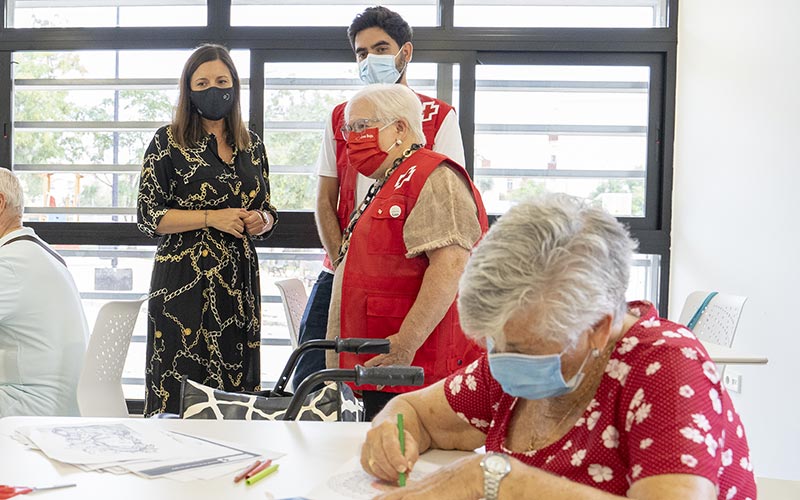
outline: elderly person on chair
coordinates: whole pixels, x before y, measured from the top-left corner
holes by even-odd
[[[0,166],[0,417],[29,415],[48,416],[77,416],[79,412],[77,397],[77,387],[89,333],[78,289],[62,257],[36,235],[33,229],[22,226],[24,208],[22,186],[19,179],[10,171]]]
[[[616,218],[564,195],[554,195],[518,205],[501,218],[474,251],[460,283],[458,304],[464,329],[469,335],[486,342],[489,354],[435,385],[393,399],[376,418],[363,446],[361,459],[364,470],[387,481],[397,481],[399,473],[413,468],[419,454],[431,448],[469,450],[484,446],[488,454],[469,456],[405,488],[401,488],[380,498],[497,499],[539,498],[756,499],[756,491],[747,441],[739,418],[704,348],[688,329],[660,317],[651,303],[624,301],[635,243]],[[405,420],[405,454],[400,454],[396,417],[401,412]]]

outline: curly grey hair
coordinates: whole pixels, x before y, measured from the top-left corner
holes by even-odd
[[[24,209],[23,190],[20,182],[16,175],[6,168],[0,167],[0,191],[4,196],[7,205],[7,209],[12,210],[21,217]]]
[[[401,84],[372,84],[363,88],[352,97],[345,107],[345,114],[349,120],[350,110],[353,103],[363,99],[372,104],[375,110],[375,118],[385,123],[402,119],[408,124],[410,135],[414,143],[420,143],[425,145],[426,141],[422,126],[422,105],[418,96],[406,86]]]
[[[601,209],[589,206],[580,199],[561,194],[551,194],[523,202],[512,208],[498,220],[474,251],[461,278],[458,305],[461,323],[465,331],[475,339],[490,337],[499,345],[506,343],[503,327],[512,315],[522,308],[534,308],[536,319],[530,331],[545,340],[555,340],[566,349],[574,346],[580,334],[597,323],[607,314],[612,314],[614,327],[620,325],[626,310],[625,294],[628,284],[633,252],[637,246],[625,227],[612,216]]]

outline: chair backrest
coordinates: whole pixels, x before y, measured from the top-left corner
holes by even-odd
[[[296,349],[298,345],[299,330],[302,317],[308,300],[306,290],[301,280],[296,278],[292,278],[286,280],[276,281],[275,283],[280,293],[282,300],[289,330],[292,349]]]
[[[718,293],[709,300],[692,331],[699,339],[728,347],[732,346],[737,326],[747,297]],[[679,318],[679,323],[686,325],[702,306],[704,302],[711,292],[705,291],[694,291],[687,297]]]
[[[82,416],[105,417],[128,417],[128,412],[122,388],[121,378],[134,327],[142,304],[146,298],[135,300],[112,300],[103,305],[98,313],[88,345],[77,389],[78,405]]]

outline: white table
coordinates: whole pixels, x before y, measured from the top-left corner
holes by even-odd
[[[722,364],[768,364],[768,358],[761,355],[740,352],[734,349],[700,340],[711,358],[715,363]]]
[[[61,423],[80,423],[100,420],[84,418],[8,417],[0,419],[0,484],[24,485],[28,486],[77,483],[77,487],[40,493],[35,497],[44,500],[75,499],[188,500],[203,499],[277,499],[304,495],[335,472],[344,463],[358,454],[369,424],[361,423],[172,420],[156,419],[135,420],[152,426],[225,441],[245,443],[263,448],[288,453],[278,460],[280,470],[250,487],[242,482],[234,485],[232,476],[186,483],[167,479],[146,479],[130,474],[117,475],[98,472],[84,472],[75,467],[51,461],[39,452],[30,450],[9,437],[17,427],[32,425],[47,425]],[[463,455],[465,452],[448,452],[435,450],[426,454],[426,459],[443,465]],[[126,421],[123,419],[107,419],[103,422]]]

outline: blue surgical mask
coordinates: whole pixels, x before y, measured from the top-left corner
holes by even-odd
[[[397,70],[395,60],[397,56],[402,50],[395,55],[384,55],[368,54],[366,58],[358,62],[360,80],[366,84],[372,84],[379,83],[390,84],[397,83],[400,78],[401,73]]]
[[[564,380],[561,369],[561,358],[566,350],[558,354],[546,355],[531,355],[516,353],[493,353],[493,341],[489,338],[487,342],[489,350],[488,358],[490,370],[493,376],[501,386],[504,392],[512,396],[532,400],[543,399],[560,396],[574,391],[580,384],[584,377],[583,369],[591,353],[587,354],[577,373],[568,381]]]

